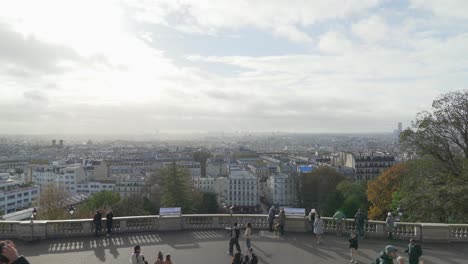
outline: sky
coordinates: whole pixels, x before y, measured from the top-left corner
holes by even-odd
[[[49,0],[33,1],[9,0],[0,2],[0,134],[150,134],[159,132],[182,133],[251,131],[265,132],[272,131],[307,133],[331,133],[392,132],[400,120],[407,127],[419,111],[430,110],[432,101],[443,93],[468,88],[468,0],[454,0],[227,0],[81,0],[77,1]]]

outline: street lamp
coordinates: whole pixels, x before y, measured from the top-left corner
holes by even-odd
[[[402,209],[400,205],[397,209],[398,217],[398,219],[400,222],[403,216],[404,211],[403,208]]]
[[[70,215],[70,219],[71,219],[76,209],[75,208],[73,205],[69,205],[71,206],[68,208],[68,211]]]

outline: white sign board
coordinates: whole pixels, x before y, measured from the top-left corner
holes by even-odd
[[[180,216],[181,214],[181,208],[179,207],[175,207],[171,208],[160,208],[159,215],[162,216]]]
[[[287,215],[304,216],[305,216],[305,208],[284,208],[286,216]]]

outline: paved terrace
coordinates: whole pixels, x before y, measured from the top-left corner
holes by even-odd
[[[142,246],[142,253],[150,263],[153,263],[158,251],[171,252],[174,264],[195,263],[230,263],[230,257],[226,255],[228,244],[228,236],[224,230],[184,230],[182,231],[164,231],[118,234],[108,237],[103,236],[96,238],[91,236],[50,239],[31,242],[27,242],[20,240],[15,241],[20,252],[26,256],[32,264],[53,263],[127,263],[134,245],[138,244]],[[323,244],[317,245],[311,233],[303,233],[287,232],[284,239],[277,239],[271,232],[261,230],[255,232],[252,241],[253,248],[259,258],[260,263],[276,264],[293,263],[349,263],[347,236],[339,237],[329,234],[324,237]],[[450,264],[467,263],[468,255],[468,243],[436,243],[422,242],[424,264]],[[377,255],[389,242],[384,239],[372,238],[361,239],[358,257],[359,263],[371,263]],[[407,245],[406,241],[400,240],[390,242],[401,250]],[[241,248],[246,246],[241,238]],[[399,252],[405,256],[404,252]]]

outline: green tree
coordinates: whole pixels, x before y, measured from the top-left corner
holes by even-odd
[[[300,197],[301,201],[300,204],[305,208],[309,208],[324,209],[328,198],[336,189],[338,183],[345,179],[344,175],[343,175],[332,168],[328,166],[322,166],[309,173],[301,174],[300,179],[301,182],[300,187]]]
[[[110,191],[102,191],[92,195],[85,203],[82,207],[94,211],[98,209],[108,208],[110,207],[111,208],[120,201],[120,197],[119,193]]]
[[[462,91],[450,92],[442,95],[432,102],[432,110],[419,113],[413,123],[411,128],[405,130],[402,134],[400,140],[405,147],[416,147],[421,155],[428,154],[440,161],[442,166],[448,170],[455,177],[461,176],[463,169],[463,160],[468,158],[468,90]],[[465,184],[468,183],[462,176],[461,183]]]
[[[323,213],[324,215],[331,216],[338,210],[342,212],[348,217],[352,217],[356,212],[360,208],[365,209],[368,207],[368,203],[366,195],[366,184],[356,184],[345,180],[341,182],[337,185],[336,190],[328,199]]]
[[[192,211],[191,196],[190,176],[186,170],[177,166],[178,165],[174,162],[167,167],[160,170],[159,172],[162,178],[162,194],[161,205],[165,207],[181,207],[183,213],[189,213]]]
[[[137,196],[132,196],[126,197],[121,200],[116,204],[113,207],[113,211],[115,216],[131,216],[148,215],[151,213],[147,211],[146,211],[144,207],[144,198],[143,200],[141,196],[135,195]]]

